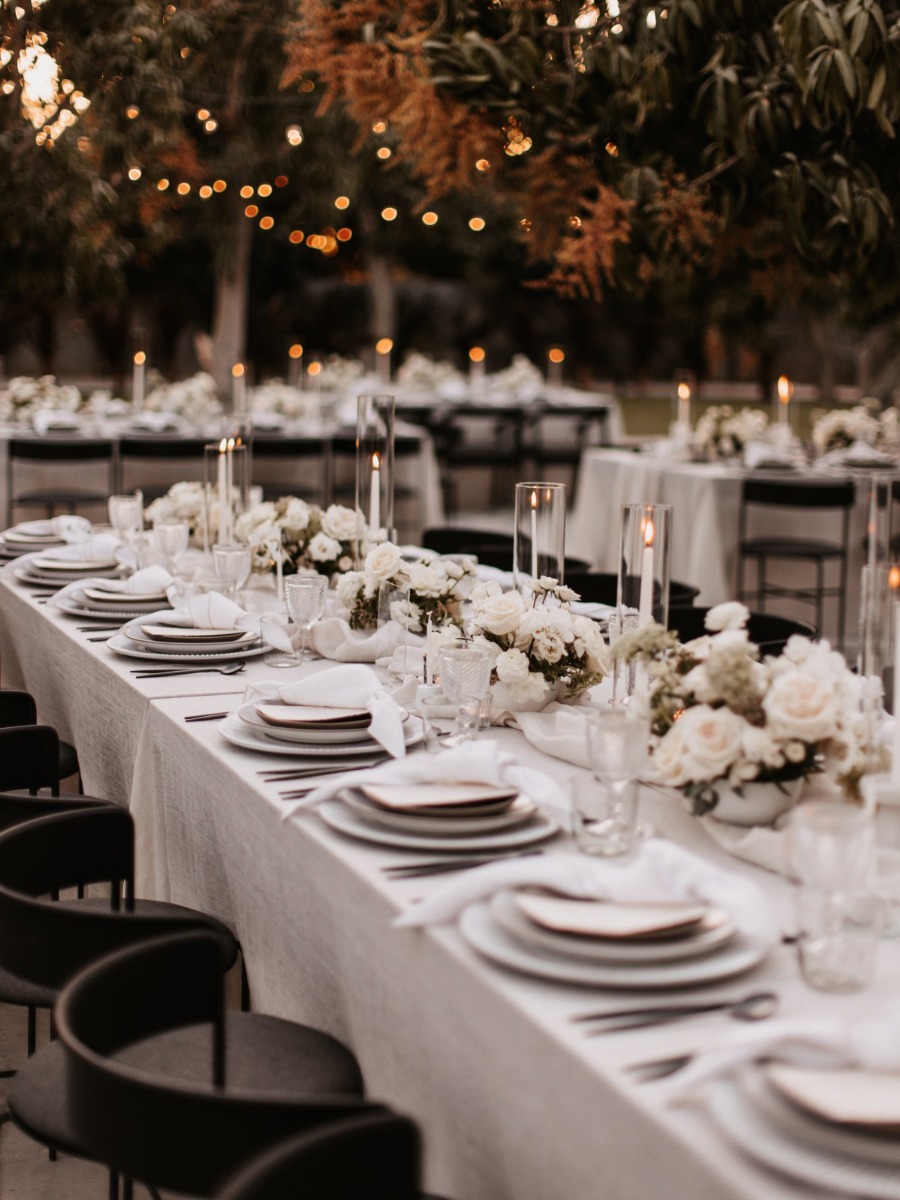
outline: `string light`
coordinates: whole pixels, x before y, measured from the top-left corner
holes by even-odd
[[[275,223],[273,218],[270,216],[264,216],[259,223],[260,229],[267,231],[272,229]]]
[[[136,181],[140,179],[142,175],[142,171],[139,167],[134,167],[128,170],[128,178],[132,181]]]
[[[377,158],[381,160],[386,160],[390,158],[392,154],[391,148],[386,147],[380,147],[376,153]]]
[[[371,124],[372,132],[378,135],[384,134],[388,128],[388,123],[383,119],[377,119]]]
[[[346,210],[350,205],[350,200],[347,196],[341,195],[334,200],[334,207],[340,210]]]
[[[480,232],[486,227],[486,223],[482,217],[473,217],[468,221],[469,228],[475,232]]]
[[[303,243],[305,236],[303,230],[292,230],[289,236],[289,241],[293,244],[298,245]]]
[[[428,226],[434,226],[438,221],[438,214],[432,211],[426,211],[422,216],[421,221]]]
[[[244,215],[251,219],[257,216],[259,212],[258,206],[254,204],[245,206]]]
[[[254,188],[249,185],[245,185],[240,188],[240,193],[241,198],[248,199],[254,195]]]
[[[273,190],[271,185],[265,183],[258,186],[257,193],[260,197],[267,197],[271,195]]]
[[[382,219],[388,222],[395,220],[398,215],[398,210],[389,206],[382,209],[381,214]]]
[[[290,346],[288,353],[289,357],[293,360],[300,360],[303,356],[304,350],[302,344],[296,343]]]
[[[285,132],[286,139],[291,146],[297,146],[301,144],[303,140],[303,134],[300,126],[296,124],[289,125]]]

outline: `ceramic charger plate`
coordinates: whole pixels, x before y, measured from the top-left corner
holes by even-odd
[[[267,644],[258,644],[245,648],[231,648],[223,650],[211,650],[208,646],[201,650],[189,646],[178,650],[170,649],[149,650],[133,642],[122,633],[117,633],[107,640],[106,646],[115,653],[125,657],[160,663],[172,662],[185,663],[210,663],[223,662],[260,656],[271,652],[271,647]]]
[[[278,726],[264,720],[257,711],[260,704],[258,698],[241,706],[237,712],[238,717],[254,730],[258,730],[266,737],[272,740],[299,745],[346,745],[357,743],[371,745],[373,740],[368,727],[369,716],[366,727],[337,728],[316,726],[305,728]]]
[[[379,744],[371,739],[365,743],[309,744],[300,745],[284,743],[270,738],[266,731],[258,729],[242,721],[235,712],[220,722],[217,728],[225,740],[238,747],[271,754],[286,755],[296,758],[323,757],[349,758],[359,756],[376,756],[380,759],[388,755]],[[417,744],[425,738],[419,721],[410,721],[404,727],[404,738],[407,748]]]
[[[532,818],[537,810],[533,802],[525,797],[519,795],[502,813],[489,813],[482,815],[457,816],[447,815],[446,810],[437,811],[432,815],[427,815],[420,809],[417,813],[390,811],[368,799],[363,792],[349,789],[341,795],[342,802],[365,819],[385,828],[416,834],[423,834],[440,838],[474,835],[512,828],[521,825]]]

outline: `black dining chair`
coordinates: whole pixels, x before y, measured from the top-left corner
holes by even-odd
[[[129,493],[139,487],[145,500],[149,501],[164,495],[174,483],[192,479],[202,481],[204,477],[204,451],[208,439],[184,437],[174,434],[133,434],[120,437],[118,444],[118,490]]]
[[[617,603],[618,576],[614,573],[598,572],[579,570],[570,570],[566,569],[566,585],[575,590],[583,601],[613,606]],[[701,590],[692,585],[676,581],[670,581],[669,605],[680,607],[692,605]]]
[[[0,689],[0,730],[13,726],[37,725],[37,709],[34,697],[26,691],[15,689]],[[59,748],[58,782],[78,775],[80,787],[80,768],[74,746],[60,739]],[[0,743],[0,790],[7,790],[3,778],[3,760],[2,743]]]
[[[41,510],[50,518],[57,509],[71,513],[82,507],[96,505],[106,506],[108,496],[116,490],[117,470],[116,443],[109,439],[91,439],[49,434],[45,437],[11,437],[8,442],[7,475],[7,502],[6,525],[11,524],[15,510],[22,507]],[[53,467],[56,479],[52,485],[20,489],[17,484],[18,468]],[[98,470],[106,480],[101,488],[96,487]],[[93,486],[85,485],[87,479]]]
[[[347,1051],[343,1068],[312,1067],[302,1045],[314,1032],[285,1020],[225,1012],[218,950],[209,934],[192,932],[146,940],[107,955],[75,976],[60,997],[55,1013],[59,1044],[53,1065],[67,1077],[61,1110],[68,1145],[131,1180],[200,1197],[216,1197],[239,1167],[289,1136],[345,1117],[385,1111],[363,1099],[360,1076]],[[18,1078],[9,1097],[14,1119],[43,1140],[48,1134],[35,1092],[24,1105]],[[242,1037],[253,1022],[259,1027],[256,1036]]]
[[[254,482],[261,486],[264,500],[276,500],[281,497],[296,495],[308,501],[321,504],[326,502],[332,491],[332,452],[330,440],[255,433],[253,441]]]
[[[842,640],[845,634],[847,580],[850,548],[850,518],[856,491],[853,480],[778,480],[746,478],[742,486],[738,536],[738,599],[749,601],[765,612],[769,599],[789,599],[813,606],[816,629],[823,630],[824,602],[830,598],[837,598],[837,637]],[[839,537],[833,538],[781,534],[778,530],[779,513],[784,514],[789,510],[799,510],[811,518],[817,513],[830,513],[839,518]],[[814,570],[814,581],[804,587],[786,583],[783,572],[780,582],[769,573],[772,562],[785,566],[806,563]],[[749,533],[753,509],[762,509],[770,526],[764,534]],[[745,570],[748,560],[756,564],[756,586],[751,588],[745,583]],[[825,583],[827,564],[835,564],[837,576],[832,584]]]
[[[748,639],[758,647],[761,655],[777,655],[781,653],[790,637],[797,635],[812,639],[818,635],[815,627],[805,622],[768,613],[751,612],[747,624]],[[676,632],[683,643],[707,634],[705,619],[710,609],[706,607],[689,606],[680,608],[673,607],[669,609],[668,628]]]

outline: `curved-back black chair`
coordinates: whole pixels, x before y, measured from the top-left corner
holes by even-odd
[[[142,490],[145,500],[152,500],[162,495],[175,483],[193,477],[202,480],[204,468],[204,449],[209,439],[189,438],[175,434],[135,434],[119,438],[118,447],[119,471],[119,487],[121,491],[131,491],[138,487]],[[172,464],[165,482],[148,482],[141,479],[140,467],[155,469]],[[193,469],[186,468],[187,463],[193,463]]]
[[[36,703],[32,695],[26,691],[14,689],[0,689],[0,730],[15,726],[29,726],[37,724],[37,714]],[[80,768],[74,746],[60,739],[58,761],[58,781],[76,775],[80,775]],[[0,750],[0,790],[6,790],[7,786],[3,780],[3,754]]]
[[[55,1014],[67,1075],[67,1113],[73,1139],[88,1157],[101,1161],[128,1178],[201,1197],[216,1196],[239,1167],[291,1134],[365,1111],[382,1111],[362,1100],[359,1088],[319,1088],[284,1045],[286,1032],[299,1027],[271,1018],[257,1018],[281,1027],[281,1034],[257,1049],[251,1063],[223,1006],[221,974],[215,942],[205,933],[187,933],[144,942],[98,961],[74,978],[61,996]],[[189,1061],[184,1046],[192,1047]]]
[[[421,1139],[415,1123],[408,1118],[390,1113],[372,1112],[348,1118],[295,1136],[269,1150],[240,1171],[220,1195],[219,1200],[295,1200],[300,1196],[312,1200],[420,1200],[419,1182],[421,1155]]]
[[[566,585],[579,593],[582,601],[611,605],[617,604],[617,575],[613,573],[572,570],[566,568]],[[693,605],[701,589],[692,585],[670,580],[669,607],[683,607]]]
[[[747,624],[748,639],[758,646],[762,655],[779,655],[791,636],[798,635],[809,638],[816,638],[816,627],[804,622],[767,613],[751,612]],[[706,607],[669,608],[668,628],[677,632],[681,641],[688,641],[706,634],[705,618],[710,609]]]
[[[261,483],[264,500],[276,500],[283,496],[296,495],[313,502],[325,503],[332,490],[331,442],[327,439],[302,438],[256,432],[253,439],[253,456],[255,466],[268,466],[290,471],[291,478],[255,480]]]
[[[838,604],[837,638],[843,639],[845,632],[847,577],[850,548],[850,516],[855,500],[855,483],[851,480],[778,480],[749,478],[743,482],[739,523],[738,548],[738,598],[756,603],[764,611],[768,598],[785,598],[813,605],[816,629],[823,629],[824,599],[836,597]],[[799,509],[812,515],[816,512],[831,512],[840,516],[840,537],[835,539],[781,534],[777,531],[759,536],[748,535],[748,517],[754,506],[772,514],[769,520],[777,522],[777,510]],[[770,560],[792,563],[805,562],[815,568],[815,583],[803,588],[773,581],[768,570]],[[757,563],[756,588],[745,587],[745,564],[750,558]],[[832,585],[825,584],[825,568],[829,561],[838,565],[838,577]]]
[[[59,796],[60,764],[60,748],[58,735],[51,726],[28,724],[0,728],[0,791],[28,790],[32,795],[43,789],[49,789],[52,795]]]
[[[514,535],[499,532],[450,527],[434,527],[425,531],[421,538],[423,546],[440,554],[453,554],[472,555],[481,564],[503,570],[513,570]],[[567,556],[564,562],[567,583],[569,572],[587,572],[589,565],[585,560]]]
[[[8,443],[7,476],[7,524],[11,523],[13,510],[18,507],[42,508],[49,518],[58,507],[73,513],[79,505],[106,504],[107,498],[116,488],[116,444],[110,439],[94,439],[52,435],[44,437],[12,437]],[[18,491],[15,482],[15,468],[20,463],[51,464],[60,469],[72,466],[71,477],[73,481],[68,487],[61,481],[51,486]],[[85,477],[97,478],[93,471],[85,474],[83,466],[87,462],[106,469],[106,482],[103,488],[84,487],[81,482]]]

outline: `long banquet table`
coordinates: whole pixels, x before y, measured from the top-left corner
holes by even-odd
[[[138,828],[138,871],[143,893],[201,907],[231,924],[245,949],[254,1008],[321,1026],[346,1041],[360,1058],[369,1094],[415,1116],[425,1132],[428,1187],[460,1200],[629,1200],[637,1196],[690,1196],[692,1200],[797,1200],[820,1193],[772,1176],[737,1155],[693,1107],[666,1107],[653,1085],[636,1086],[621,1070],[628,1063],[694,1049],[728,1027],[728,1018],[712,1016],[661,1029],[588,1038],[568,1018],[603,1001],[603,994],[514,976],[477,957],[452,926],[424,931],[392,928],[391,920],[407,902],[439,885],[437,881],[388,881],[380,867],[404,858],[403,852],[356,843],[329,831],[313,812],[285,821],[277,785],[261,782],[259,771],[273,761],[225,744],[214,723],[185,724],[186,715],[236,708],[246,684],[276,674],[257,661],[236,681],[216,674],[135,681],[130,660],[119,658],[5,575],[0,575],[0,661],[4,686],[28,685],[37,698],[40,715],[77,743],[86,791],[129,805]],[[852,997],[815,993],[800,980],[792,947],[781,946],[751,974],[702,993],[728,996],[772,986],[781,994],[783,1015],[860,1015],[895,993],[900,971],[897,943],[884,942],[877,987]],[[673,798],[644,788],[641,814],[661,833],[763,884],[791,929],[790,889],[784,880],[727,856]],[[542,755],[515,731],[504,728],[495,736],[525,761],[565,778],[579,769]],[[607,993],[617,1007],[634,993]],[[300,669],[327,673],[330,664],[318,662]]]

